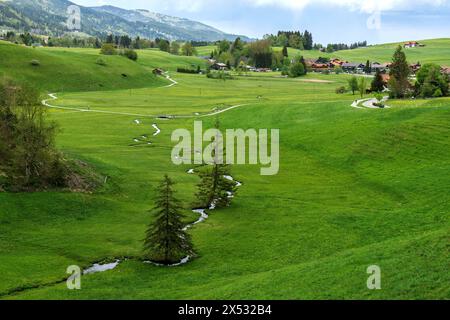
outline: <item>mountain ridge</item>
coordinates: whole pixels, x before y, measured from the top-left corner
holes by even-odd
[[[144,9],[129,10],[109,5],[93,7],[84,7],[67,0],[20,0],[10,1],[0,0],[0,28],[7,30],[14,30],[22,32],[30,32],[53,36],[60,36],[70,31],[65,24],[68,18],[67,9],[70,5],[77,5],[81,12],[81,32],[93,36],[103,36],[110,33],[120,35],[126,34],[133,37],[139,37],[152,39],[163,38],[168,40],[199,41],[215,41],[226,39],[231,41],[238,37],[246,41],[250,41],[249,37],[230,34],[223,32],[218,29],[202,23],[188,19],[161,14]]]

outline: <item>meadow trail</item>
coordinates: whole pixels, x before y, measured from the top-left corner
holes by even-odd
[[[378,101],[376,98],[368,98],[364,99],[356,100],[351,104],[351,107],[359,109],[369,108],[370,109],[384,109],[374,105],[379,102]],[[389,97],[388,96],[384,96],[381,102],[385,102],[388,101]],[[384,108],[388,109],[392,107],[386,105]]]
[[[147,118],[154,118],[159,119],[164,118],[165,120],[170,119],[186,119],[195,118],[210,117],[238,108],[249,105],[250,104],[241,104],[233,105],[227,108],[220,110],[204,114],[184,115],[161,115],[141,114],[120,112],[101,110],[71,107],[67,107],[57,106],[49,103],[50,101],[54,101],[58,100],[57,93],[51,93],[47,95],[51,98],[42,100],[42,105],[50,108],[70,111],[75,112],[86,112],[107,114],[118,115],[131,116]],[[168,75],[166,75],[166,79],[172,82],[172,83],[168,85],[160,88],[168,88],[179,84]]]

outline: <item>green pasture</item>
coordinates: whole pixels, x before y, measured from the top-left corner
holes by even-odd
[[[450,158],[450,99],[403,101],[390,101],[391,109],[378,110],[350,108],[357,96],[335,94],[335,88],[346,84],[348,75],[312,75],[299,79],[284,79],[276,73],[240,76],[228,81],[208,79],[204,76],[175,73],[175,67],[202,64],[200,59],[174,56],[152,50],[141,51],[137,64],[122,57],[109,57],[109,71],[96,72],[96,50],[66,49],[31,49],[0,44],[0,54],[9,54],[10,59],[0,61],[0,72],[10,76],[39,82],[43,92],[57,92],[59,99],[49,103],[68,108],[104,111],[104,113],[49,109],[49,118],[59,124],[58,148],[68,156],[87,162],[107,178],[103,187],[90,194],[56,191],[15,194],[0,192],[0,299],[450,299],[450,275],[448,271]],[[164,268],[141,263],[143,233],[153,217],[148,213],[154,204],[156,186],[166,172],[175,180],[177,193],[185,204],[186,223],[198,218],[190,211],[199,177],[185,173],[192,165],[175,166],[171,161],[171,133],[178,128],[192,129],[197,115],[239,104],[245,105],[220,114],[222,129],[280,129],[280,170],[277,176],[260,176],[260,165],[236,165],[232,167],[232,176],[243,183],[230,207],[212,212],[209,219],[190,230],[199,257],[182,267]],[[64,280],[68,265],[89,266],[96,262],[129,257],[114,270],[82,277],[82,290],[67,290]],[[382,290],[368,290],[366,269],[376,264],[382,269]],[[150,73],[153,67],[166,68],[179,85],[164,87],[171,83]],[[73,76],[55,75],[44,67],[48,63],[60,70],[73,70]],[[42,74],[38,74],[26,63],[33,58],[41,59]],[[127,84],[111,78],[124,69],[131,75]],[[194,118],[159,120],[154,115],[188,115]],[[204,128],[213,127],[215,116],[201,118]],[[162,134],[155,136],[152,124],[157,124]],[[95,88],[100,81],[105,87]],[[116,114],[133,113],[141,116]]]

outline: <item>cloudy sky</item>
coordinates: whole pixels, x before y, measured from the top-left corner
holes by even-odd
[[[315,42],[326,44],[332,42],[342,42],[347,43],[366,40],[373,44],[407,40],[446,37],[450,38],[450,0],[226,0],[222,1],[214,0],[73,0],[71,1],[84,6],[112,5],[128,9],[145,9],[170,15],[183,17],[203,22],[227,32],[259,38],[268,33],[274,33],[280,30],[302,30],[307,29],[313,33]]]

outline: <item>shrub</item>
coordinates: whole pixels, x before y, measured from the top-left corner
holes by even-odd
[[[34,60],[36,59],[33,60],[29,63],[33,66],[40,66],[40,61],[38,60]]]
[[[449,91],[448,88],[448,79],[442,74],[440,70],[440,66],[435,64],[424,64],[417,74],[416,93],[419,92],[422,97],[436,97],[447,96]]]
[[[437,98],[438,97],[442,97],[443,95],[442,91],[439,87],[438,89],[436,89],[435,93],[434,91],[433,97]]]
[[[197,69],[198,70],[191,69],[181,68],[177,68],[177,72],[182,73],[193,74],[197,74],[201,72],[201,70]]]
[[[222,71],[211,71],[206,74],[207,78],[214,79],[228,80],[233,79],[233,78],[230,73]]]
[[[133,61],[137,61],[138,57],[138,56],[137,52],[131,49],[127,49],[125,50],[120,52],[120,55],[124,56]]]
[[[297,63],[292,64],[289,70],[289,76],[294,78],[302,76],[306,74],[306,71],[304,66],[301,62],[297,62]]]
[[[336,88],[336,94],[343,94],[347,92],[347,90],[345,86],[341,86],[341,87]]]
[[[382,94],[375,94],[375,99],[376,97],[377,101],[381,103],[384,97]]]
[[[105,61],[103,59],[99,58],[98,58],[95,63],[98,65],[105,66],[107,65]]]
[[[113,44],[107,43],[105,44],[103,44],[101,48],[100,53],[104,55],[116,55],[117,53],[117,51]]]

